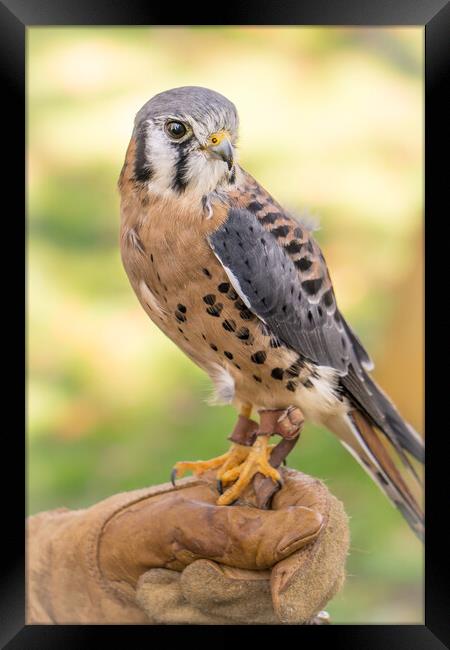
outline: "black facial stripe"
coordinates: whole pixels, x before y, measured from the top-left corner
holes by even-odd
[[[136,181],[141,182],[147,182],[151,179],[153,172],[152,168],[148,161],[147,161],[145,148],[146,144],[146,131],[145,124],[142,124],[139,128],[136,135],[136,153],[134,167],[134,176]]]
[[[184,191],[186,187],[187,183],[185,176],[187,171],[188,165],[188,157],[189,153],[183,145],[186,143],[180,143],[177,145],[175,145],[178,151],[178,158],[175,167],[175,171],[174,178],[172,184],[172,188],[176,191],[180,193]]]

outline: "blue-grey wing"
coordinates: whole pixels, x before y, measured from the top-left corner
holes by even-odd
[[[301,228],[297,222],[287,216],[275,228],[271,228],[249,210],[240,208],[230,208],[227,219],[220,228],[209,236],[210,245],[227,273],[234,287],[250,310],[256,314],[280,340],[303,356],[318,364],[333,368],[341,375],[346,375],[350,362],[359,369],[361,361],[368,361],[368,356],[342,317],[337,307],[333,290],[323,255],[307,230]]]

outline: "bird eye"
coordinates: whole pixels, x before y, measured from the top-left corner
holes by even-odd
[[[166,125],[166,131],[170,137],[177,140],[182,138],[186,134],[187,130],[184,124],[176,121],[169,121]]]

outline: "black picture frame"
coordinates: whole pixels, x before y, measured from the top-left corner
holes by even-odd
[[[448,108],[444,100],[445,82],[448,78],[448,41],[450,30],[450,4],[444,0],[313,0],[308,3],[291,0],[276,3],[234,2],[221,3],[216,12],[197,7],[197,15],[186,2],[182,7],[160,5],[150,6],[148,1],[93,0],[85,3],[66,0],[0,0],[1,103],[3,110],[3,206],[11,205],[3,210],[3,253],[11,249],[18,251],[4,267],[3,283],[4,319],[11,328],[3,340],[12,354],[7,379],[8,400],[3,412],[16,416],[3,431],[3,471],[4,485],[1,512],[3,535],[0,592],[0,645],[9,649],[77,648],[106,642],[110,634],[115,642],[138,648],[160,637],[165,641],[177,632],[183,641],[201,638],[203,642],[211,641],[215,647],[253,641],[255,630],[251,626],[225,627],[217,634],[217,627],[103,626],[28,626],[24,625],[25,579],[24,505],[25,501],[25,436],[19,431],[17,414],[23,405],[21,368],[25,369],[23,326],[23,270],[26,266],[25,228],[23,219],[25,127],[25,32],[27,27],[39,25],[110,25],[207,24],[400,26],[415,25],[425,27],[425,84],[426,96],[425,155],[426,263],[426,422],[427,428],[426,497],[425,625],[390,625],[278,626],[265,629],[264,634],[275,634],[278,643],[294,632],[303,643],[320,636],[334,647],[407,650],[450,647],[449,601],[445,570],[448,563],[447,536],[444,532],[443,515],[447,511],[446,430],[440,426],[439,406],[446,405],[444,393],[449,381],[439,381],[448,326],[442,310],[447,292],[439,289],[438,279],[447,277],[445,268],[447,236],[439,236],[448,210],[442,199],[448,175],[445,131]],[[14,394],[19,396],[17,409],[12,407]],[[8,476],[5,472],[7,465],[13,469]],[[17,346],[10,343],[17,336]]]

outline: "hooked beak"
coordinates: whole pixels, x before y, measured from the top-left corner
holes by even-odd
[[[232,168],[234,163],[234,152],[228,132],[222,131],[222,132],[214,133],[208,138],[207,147],[210,153],[227,163],[229,172]]]

